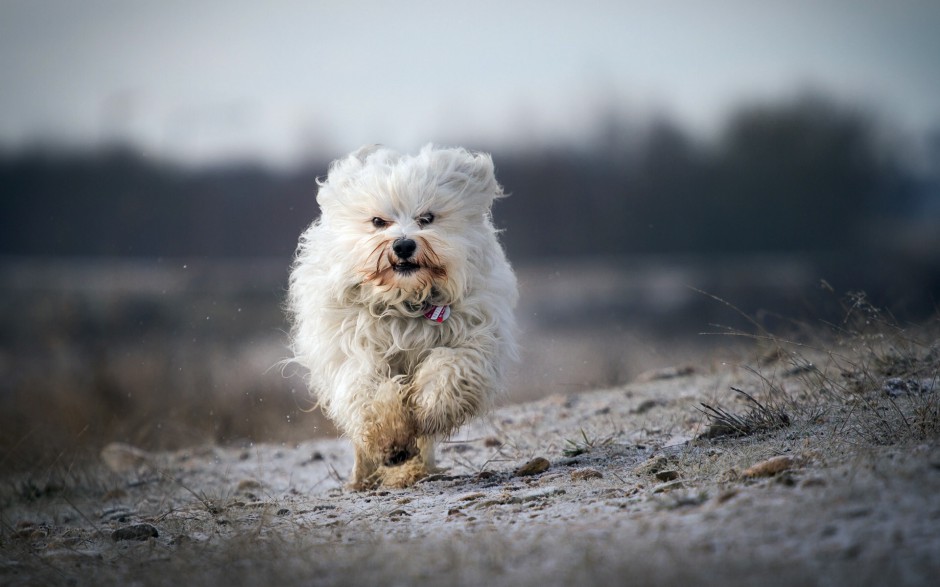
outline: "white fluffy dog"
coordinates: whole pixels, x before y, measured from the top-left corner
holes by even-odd
[[[515,357],[513,308],[517,299],[516,279],[499,243],[490,216],[491,203],[502,195],[490,156],[461,149],[438,149],[428,145],[415,156],[404,156],[380,146],[365,147],[333,163],[316,196],[322,214],[301,236],[290,277],[288,307],[292,320],[292,359],[309,370],[309,384],[323,410],[354,443],[355,463],[349,484],[361,490],[379,485],[405,487],[434,471],[434,441],[453,433],[464,421],[485,411],[501,387],[506,361]]]

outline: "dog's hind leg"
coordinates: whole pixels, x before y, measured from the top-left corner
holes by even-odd
[[[428,472],[436,472],[435,445],[436,445],[435,438],[430,436],[423,436],[418,438],[417,442],[417,446],[419,453],[418,457],[421,461]]]

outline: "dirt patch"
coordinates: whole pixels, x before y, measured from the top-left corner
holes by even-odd
[[[930,410],[938,392],[928,347],[916,361],[918,387],[882,384],[875,369],[850,370],[824,352],[811,369],[794,369],[786,354],[750,365],[698,367],[599,392],[552,396],[539,401],[502,408],[439,447],[439,461],[447,469],[409,489],[354,493],[343,488],[353,457],[347,441],[331,439],[289,445],[203,446],[175,452],[148,453],[127,445],[108,445],[97,462],[3,477],[0,580],[4,585],[133,583],[146,585],[229,584],[551,585],[622,582],[701,585],[852,584],[927,585],[940,574],[940,448]],[[753,406],[738,391],[789,413],[790,423],[744,436],[711,437],[703,403],[746,416]]]
[[[203,445],[179,451],[149,452],[128,444],[109,443],[89,462],[60,457],[55,464],[2,475],[0,490],[0,582],[5,585],[139,584],[143,585],[228,584],[554,585],[632,582],[651,585],[748,585],[755,584],[932,585],[940,571],[940,356],[936,323],[920,328],[900,328],[856,296],[835,336],[824,339],[776,338],[758,329],[752,361],[657,370],[628,385],[582,394],[553,395],[537,401],[500,408],[438,448],[443,471],[408,489],[351,492],[344,485],[353,460],[349,443],[336,439],[229,447]]]

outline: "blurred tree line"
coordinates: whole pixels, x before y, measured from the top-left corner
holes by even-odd
[[[561,255],[616,255],[640,253],[724,253],[766,251],[848,251],[879,246],[869,227],[886,217],[911,217],[931,188],[886,141],[872,115],[813,94],[789,101],[743,107],[730,116],[718,138],[707,143],[696,141],[669,120],[657,120],[642,129],[631,129],[613,119],[587,148],[569,147],[494,154],[499,179],[511,196],[497,203],[495,215],[511,257],[516,260]],[[315,177],[325,175],[329,162],[323,161],[291,171],[275,171],[247,163],[196,169],[149,160],[128,149],[115,148],[102,151],[70,154],[39,150],[0,155],[0,182],[3,212],[0,216],[0,253],[20,255],[147,256],[290,256],[301,230],[317,215]]]

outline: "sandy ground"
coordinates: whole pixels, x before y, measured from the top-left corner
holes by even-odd
[[[744,438],[698,439],[708,423],[699,402],[743,410],[736,388],[757,391],[767,382],[739,365],[662,370],[623,387],[503,407],[437,449],[445,472],[406,490],[348,491],[342,485],[353,461],[349,444],[340,438],[291,445],[205,446],[169,453],[148,453],[126,445],[108,445],[97,461],[3,479],[0,578],[2,585],[261,585],[568,585],[572,584],[723,585],[932,585],[940,575],[940,445],[935,434],[876,443],[862,419],[851,419],[852,401],[831,401],[819,409],[793,412],[790,426]],[[774,387],[792,398],[807,388],[807,380],[785,366],[772,367]],[[937,395],[935,386],[919,393]]]

